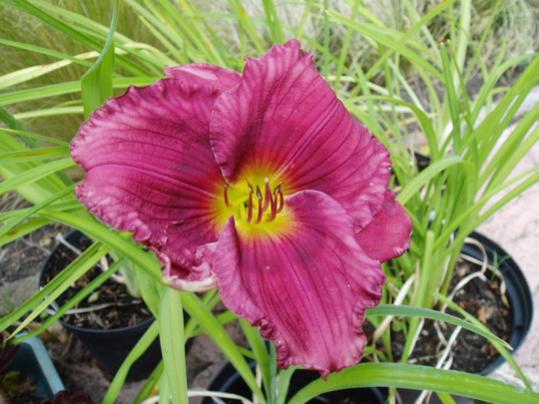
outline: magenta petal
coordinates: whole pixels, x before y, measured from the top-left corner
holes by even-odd
[[[360,229],[366,226],[382,206],[390,175],[390,157],[384,146],[348,112],[329,85],[324,81],[314,66],[312,55],[301,50],[297,41],[291,41],[282,46],[275,46],[259,59],[248,59],[240,85],[225,93],[216,102],[210,125],[212,142],[215,155],[225,177],[234,182],[246,167],[257,166],[262,167],[282,178],[288,193],[309,189],[322,191],[340,203],[354,219],[355,226]]]
[[[225,91],[240,83],[241,78],[240,74],[234,71],[208,64],[199,63],[197,64],[191,64],[166,68],[165,71],[167,78],[181,80],[195,84],[211,85],[220,91]]]
[[[298,365],[319,371],[324,375],[354,364],[360,360],[366,343],[366,337],[362,330],[365,310],[379,302],[385,278],[378,262],[368,257],[355,240],[352,221],[341,206],[330,197],[318,191],[302,191],[287,199],[286,208],[291,210],[293,228],[283,234],[264,237],[246,237],[236,229],[232,217],[225,228],[217,245],[213,267],[223,301],[230,309],[259,327],[263,336],[276,342],[279,367]]]
[[[410,236],[412,228],[412,220],[404,208],[395,199],[394,193],[389,189],[385,195],[385,199],[382,208],[366,228],[359,232],[355,237],[365,252],[372,258],[383,262],[402,255],[407,249],[410,243]]]
[[[134,238],[154,250],[165,265],[165,274],[179,289],[209,288],[213,283],[208,260],[217,237],[210,208],[216,183],[222,180],[219,169],[214,161],[209,141],[208,130],[209,115],[214,102],[220,92],[211,85],[192,84],[166,79],[144,88],[130,88],[124,96],[110,100],[83,125],[72,143],[72,156],[87,172],[85,182],[77,188],[77,196],[97,217],[117,229],[134,232]]]

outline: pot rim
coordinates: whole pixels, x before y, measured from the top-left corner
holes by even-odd
[[[208,385],[208,390],[213,391],[227,392],[226,388],[230,388],[238,379],[241,380],[242,378],[231,362],[225,361],[218,371],[210,381]],[[384,387],[371,386],[367,387],[342,389],[339,391],[352,390],[370,390],[373,396],[377,398],[380,403],[384,402],[387,395],[383,393],[388,390]],[[210,404],[213,402],[211,397],[205,396],[202,400],[202,404]],[[248,364],[251,369],[254,370],[256,366],[256,362],[253,360],[249,360]],[[295,371],[308,371],[308,370],[299,368]]]
[[[154,320],[155,322],[155,317],[151,316],[153,317],[148,318],[143,321],[131,326],[107,329],[85,328],[69,324],[59,318],[60,323],[66,328],[71,331],[82,332],[88,334],[120,334],[133,331],[140,329],[145,329],[149,327]]]

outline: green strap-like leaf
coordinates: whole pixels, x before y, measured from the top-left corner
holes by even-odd
[[[112,404],[116,402],[117,398],[121,391],[131,367],[147,350],[159,334],[159,325],[157,321],[154,321],[150,327],[145,332],[127,356],[118,370],[103,400],[103,404]]]
[[[70,81],[53,84],[50,84],[39,87],[29,88],[17,90],[0,94],[0,106],[3,106],[26,101],[39,100],[49,97],[53,97],[72,93],[76,93],[81,90],[80,81]],[[157,77],[147,76],[133,77],[115,77],[114,80],[113,87],[122,89],[132,85],[150,85],[158,79]]]
[[[495,335],[484,328],[478,326],[470,322],[448,314],[434,310],[425,308],[400,305],[386,305],[382,304],[367,311],[367,317],[382,316],[386,317],[391,316],[418,317],[434,320],[441,321],[461,327],[484,337],[490,341],[494,341],[509,349],[511,349],[510,345],[505,341]]]
[[[151,394],[156,384],[157,384],[163,373],[164,369],[163,361],[161,360],[146,381],[142,387],[133,401],[133,404],[142,404]]]
[[[64,272],[69,275],[64,282],[59,284],[58,287],[45,297],[32,311],[18,326],[11,334],[9,338],[13,337],[19,333],[33,321],[63,293],[76,281],[92,268],[98,261],[110,251],[99,243],[95,243],[86,250],[61,273],[63,276]]]
[[[46,331],[51,327],[53,323],[59,320],[64,314],[77,305],[111,277],[121,266],[125,264],[125,260],[118,261],[109,267],[106,271],[102,272],[73,297],[71,298],[59,308],[56,312],[41,323],[38,327],[23,335],[14,339],[13,343],[21,343]]]
[[[133,241],[126,238],[117,232],[110,229],[102,223],[96,220],[86,212],[82,212],[75,214],[67,212],[43,211],[39,215],[57,221],[81,231],[94,240],[98,240],[126,258],[148,273],[156,282],[161,283],[161,276],[160,265],[155,257],[152,253],[143,251],[141,247]]]
[[[532,389],[532,385],[523,371],[513,357],[504,347],[499,345],[496,341],[490,341],[498,351],[504,358],[513,369],[520,378],[524,384],[527,388]],[[488,329],[487,327],[471,314],[467,312],[457,304],[443,295],[438,295],[437,297],[452,310],[462,315],[466,319],[480,328]]]
[[[257,365],[262,375],[262,379],[266,390],[271,392],[271,380],[270,361],[270,357],[266,348],[264,340],[261,336],[258,329],[252,326],[244,319],[240,319],[240,324],[247,340],[255,356]]]
[[[539,402],[539,394],[526,389],[504,383],[485,377],[463,372],[437,369],[433,367],[391,363],[364,363],[330,375],[327,381],[320,379],[309,384],[292,397],[288,404],[297,404],[304,403],[317,396],[327,392],[345,389],[368,387],[388,387],[405,388],[419,390],[429,390],[503,404],[530,404]]]
[[[261,390],[258,386],[255,378],[248,364],[239,349],[225,329],[216,317],[211,312],[205,304],[193,293],[184,293],[182,296],[182,301],[186,310],[190,315],[204,330],[221,350],[242,377],[251,390],[257,397],[260,403],[265,404],[264,396]]]
[[[174,289],[167,287],[163,287],[162,292],[159,316],[159,327],[161,347],[166,377],[168,381],[173,404],[188,404],[187,391],[186,370],[184,340],[183,310],[181,300],[180,292]]]
[[[0,195],[6,192],[14,190],[19,187],[33,183],[52,174],[73,166],[75,165],[72,159],[70,157],[37,166],[17,176],[7,179],[0,183]]]
[[[14,217],[10,221],[5,221],[0,229],[0,239],[11,231],[15,227],[34,214],[69,194],[73,191],[73,186],[70,186],[55,194],[51,197],[38,204],[35,205],[31,208],[27,209],[21,214]]]
[[[81,80],[81,89],[85,119],[96,109],[101,106],[104,101],[113,95],[112,79],[114,68],[114,58],[115,52],[113,43],[113,39],[118,19],[119,9],[119,0],[115,0],[113,4],[113,9],[111,22],[106,42],[104,47],[99,57],[95,63],[84,75]]]
[[[11,129],[23,131],[24,129],[20,123],[4,108],[0,106],[0,120],[6,124]]]
[[[434,162],[430,165],[406,185],[400,193],[398,194],[397,199],[400,203],[404,204],[425,185],[425,184],[442,171],[456,164],[462,163],[462,158],[459,156],[450,156]]]

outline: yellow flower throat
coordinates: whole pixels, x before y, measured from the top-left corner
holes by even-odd
[[[230,217],[234,217],[235,225],[240,234],[247,236],[280,234],[290,227],[291,211],[286,209],[282,183],[275,181],[271,181],[269,177],[251,176],[250,180],[243,179],[233,184],[225,183],[220,187],[220,197],[216,195],[218,223],[218,227],[224,226]]]
[[[244,220],[248,223],[260,224],[262,221],[269,222],[274,220],[279,212],[284,208],[284,197],[281,189],[281,185],[277,185],[272,191],[269,178],[265,178],[264,182],[263,189],[258,185],[254,186],[247,182],[247,190],[240,190],[240,195],[233,195],[234,188],[227,184],[224,184],[223,197],[226,207],[233,209],[235,212],[234,217],[241,221]]]

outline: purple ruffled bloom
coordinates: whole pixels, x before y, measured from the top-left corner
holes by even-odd
[[[77,188],[78,198],[99,218],[117,229],[134,232],[134,238],[152,249],[164,264],[164,279],[178,289],[199,291],[218,286],[225,305],[260,328],[263,336],[276,342],[279,366],[298,365],[320,371],[324,376],[360,361],[367,340],[362,330],[365,310],[379,303],[385,278],[380,263],[402,254],[410,244],[411,219],[388,188],[391,163],[387,149],[349,113],[317,71],[311,55],[301,50],[297,40],[274,47],[259,59],[248,59],[242,75],[211,65],[195,64],[167,69],[167,78],[145,88],[131,88],[124,96],[111,99],[82,126],[72,145],[72,156],[88,172],[84,183]]]

